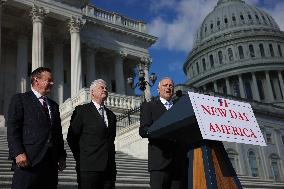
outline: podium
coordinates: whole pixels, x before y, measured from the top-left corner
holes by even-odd
[[[187,189],[242,189],[240,182],[233,168],[223,145],[221,141],[203,140],[195,115],[189,96],[183,96],[175,103],[173,107],[166,112],[155,122],[151,126],[148,131],[149,138],[163,138],[181,141],[187,144],[188,148],[187,157],[188,161],[187,180]]]

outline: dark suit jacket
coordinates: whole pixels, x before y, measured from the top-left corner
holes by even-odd
[[[175,142],[165,139],[153,139],[149,138],[148,151],[148,167],[149,171],[158,170],[162,170],[168,166],[173,160],[175,155]],[[168,111],[166,109],[160,100],[153,100],[155,101],[146,102],[142,103],[140,113],[140,125],[139,132],[140,136],[144,138],[148,138],[147,131],[148,133],[148,129],[164,112]]]
[[[116,134],[116,117],[114,113],[110,110],[105,107],[106,112],[108,120],[108,128],[96,108],[92,101],[88,104],[80,105],[76,107],[71,118],[70,126],[68,131],[67,140],[76,161],[80,168],[80,171],[105,171],[108,165],[110,170],[116,171],[115,158],[115,147],[114,142]]]
[[[47,99],[51,112],[51,121],[49,121],[47,116],[44,111],[40,102],[32,91],[28,91],[30,92],[16,94],[12,97],[8,112],[7,129],[7,137],[9,149],[9,155],[12,160],[18,155],[24,152],[26,153],[30,163],[30,166],[34,166],[40,162],[44,156],[49,146],[50,140],[51,138],[52,148],[52,156],[54,160],[58,162],[59,158],[66,158],[66,153],[64,149],[64,144],[63,140],[61,122],[58,104],[50,99],[48,97]]]

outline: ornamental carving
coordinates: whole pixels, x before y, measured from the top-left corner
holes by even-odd
[[[30,11],[30,15],[32,19],[33,23],[38,22],[43,22],[43,21],[46,16],[48,12],[49,11],[46,11],[43,7],[39,7],[35,5],[32,8],[31,13]]]
[[[144,57],[146,56],[142,57],[141,56],[140,60],[142,64],[146,67],[150,66],[151,62],[152,64],[152,59],[149,57]]]
[[[120,50],[119,55],[123,61],[127,56],[127,53],[123,51],[121,51]]]
[[[84,24],[84,23],[80,18],[76,17],[71,17],[68,23],[68,25],[70,33],[79,33],[81,29]]]

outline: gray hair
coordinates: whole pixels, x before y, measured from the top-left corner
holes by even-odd
[[[167,77],[164,77],[160,80],[158,84],[158,88],[159,88],[162,80],[168,79],[172,81],[173,85],[174,85],[174,84],[173,80],[169,77],[165,76]]]
[[[102,79],[97,79],[93,81],[90,86],[90,93],[91,95],[91,91],[95,88],[97,84],[102,84],[106,86],[106,82]]]

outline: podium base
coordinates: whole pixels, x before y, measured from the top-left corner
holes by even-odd
[[[188,151],[188,189],[242,189],[241,184],[234,170],[226,152],[222,143],[223,142],[204,140],[201,142],[199,142],[192,145],[191,146]]]

